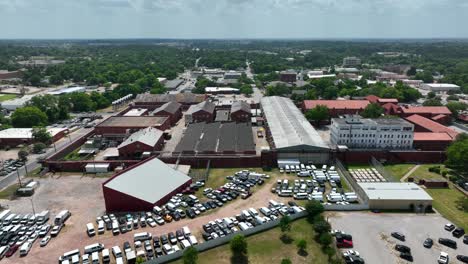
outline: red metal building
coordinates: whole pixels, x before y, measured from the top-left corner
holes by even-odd
[[[153,111],[152,114],[154,116],[168,117],[170,120],[172,126],[176,124],[182,117],[182,105],[179,103],[171,101],[164,104]]]
[[[119,158],[124,159],[131,159],[140,158],[143,152],[150,152],[159,151],[163,149],[164,143],[163,132],[155,128],[149,127],[148,128],[140,130],[134,133],[118,146]]]
[[[251,109],[249,104],[243,101],[235,101],[232,105],[230,113],[231,119],[232,121],[239,122],[251,122]]]
[[[95,134],[100,135],[107,137],[113,137],[120,138],[124,137],[129,134],[145,128],[150,127],[156,128],[163,131],[169,129],[171,126],[170,121],[168,117],[146,116],[112,116],[95,126]]]
[[[191,123],[206,122],[213,122],[215,113],[215,105],[209,101],[205,101],[196,105],[192,105],[185,114],[185,123],[187,124]]]
[[[350,115],[354,114],[358,114],[362,112],[370,102],[367,100],[305,100],[302,107],[304,112],[314,108],[318,105],[324,105],[329,109],[329,113],[330,117],[336,117],[340,115],[350,114]]]

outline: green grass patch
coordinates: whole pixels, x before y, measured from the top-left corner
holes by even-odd
[[[281,232],[278,227],[270,230],[247,237],[248,247],[248,261],[250,264],[271,263],[281,263],[282,258],[290,258],[293,263],[306,263],[323,264],[328,263],[328,258],[321,250],[321,246],[313,239],[315,235],[312,225],[307,222],[305,218],[293,222],[289,235],[294,241],[289,244],[285,244],[280,240]],[[222,264],[230,264],[232,255],[228,244],[203,252],[199,253],[198,264],[209,264],[213,263]],[[299,256],[296,244],[301,239],[307,240],[306,256]],[[172,263],[182,264],[182,260],[179,260]]]
[[[67,154],[63,159],[65,161],[72,161],[87,160],[90,156],[91,158],[91,154],[85,155],[81,155],[78,153],[80,149],[81,148],[78,148],[73,151]]]
[[[384,166],[387,171],[391,173],[394,177],[394,178],[399,180],[415,166],[414,164],[396,164],[392,165],[386,165]]]
[[[0,102],[1,102],[13,99],[17,97],[16,95],[12,94],[0,94]]]
[[[4,199],[11,200],[15,195],[16,191],[19,187],[19,184],[17,183],[14,184],[6,188],[1,191],[0,192],[0,199]]]
[[[441,166],[441,168],[444,168],[444,166],[440,164],[423,164],[425,165],[421,165],[416,171],[414,171],[410,177],[414,178],[415,180],[413,181],[417,182],[421,179],[443,179],[448,181],[448,179],[443,178],[440,174],[434,173],[429,171],[429,168],[435,166]]]

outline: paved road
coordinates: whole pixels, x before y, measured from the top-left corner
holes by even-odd
[[[91,131],[94,128],[82,128],[72,133],[71,133],[69,137],[67,136],[55,143],[55,147],[58,151],[62,149],[68,145],[72,141]],[[24,166],[17,170],[5,176],[0,179],[0,189],[5,188],[12,184],[18,180],[18,173],[22,179],[27,172]],[[53,145],[47,149],[46,153],[38,155],[33,155],[29,156],[29,160],[26,165],[27,167],[27,171],[30,172],[39,167],[41,165],[37,162],[37,158],[42,156],[46,157],[56,152]]]

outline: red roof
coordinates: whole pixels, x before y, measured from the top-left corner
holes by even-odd
[[[414,141],[452,141],[453,139],[450,135],[445,132],[438,132],[434,133],[430,132],[415,132],[414,135]]]
[[[393,103],[387,103],[382,106],[388,113],[391,109],[394,113],[396,113],[400,112],[400,107],[397,105]]]
[[[406,114],[432,114],[436,115],[440,114],[451,115],[451,112],[447,107],[443,106],[411,106],[409,107],[402,107],[402,112]]]
[[[398,103],[398,99],[394,98],[381,98],[377,100],[379,101],[377,102],[382,103]]]
[[[447,115],[446,115],[441,114],[437,115],[431,118],[431,119],[436,120],[437,120],[447,117]]]
[[[369,95],[365,97],[369,102],[374,103],[376,103],[380,100],[378,99],[382,99],[380,97],[373,95]]]
[[[463,114],[459,114],[458,116],[458,120],[459,118],[460,120],[468,122],[468,115]]]
[[[311,109],[317,106],[318,105],[323,105],[330,109],[354,109],[356,110],[363,109],[369,104],[369,100],[304,100],[304,105],[306,109]]]
[[[444,132],[448,134],[453,138],[455,138],[458,134],[458,132],[427,118],[423,117],[419,115],[412,115],[406,118],[406,120],[407,120],[414,124],[424,128],[432,132]]]

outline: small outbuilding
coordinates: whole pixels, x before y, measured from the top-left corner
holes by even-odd
[[[231,108],[230,117],[231,115],[231,120],[237,122],[249,122],[251,117],[251,108],[249,104],[243,101],[236,101],[232,104]]]
[[[150,152],[158,151],[162,149],[164,144],[163,131],[152,127],[149,127],[138,131],[134,133],[124,141],[118,146],[119,157],[125,159],[131,159],[140,158],[144,152]]]
[[[181,119],[182,115],[182,105],[179,103],[172,101],[171,101],[164,104],[153,111],[152,114],[154,116],[167,117],[170,119],[171,125],[174,125]]]
[[[185,115],[185,123],[187,124],[191,123],[206,122],[213,122],[215,113],[215,106],[212,102],[206,101],[205,101],[198,104],[190,106],[188,110]]]

